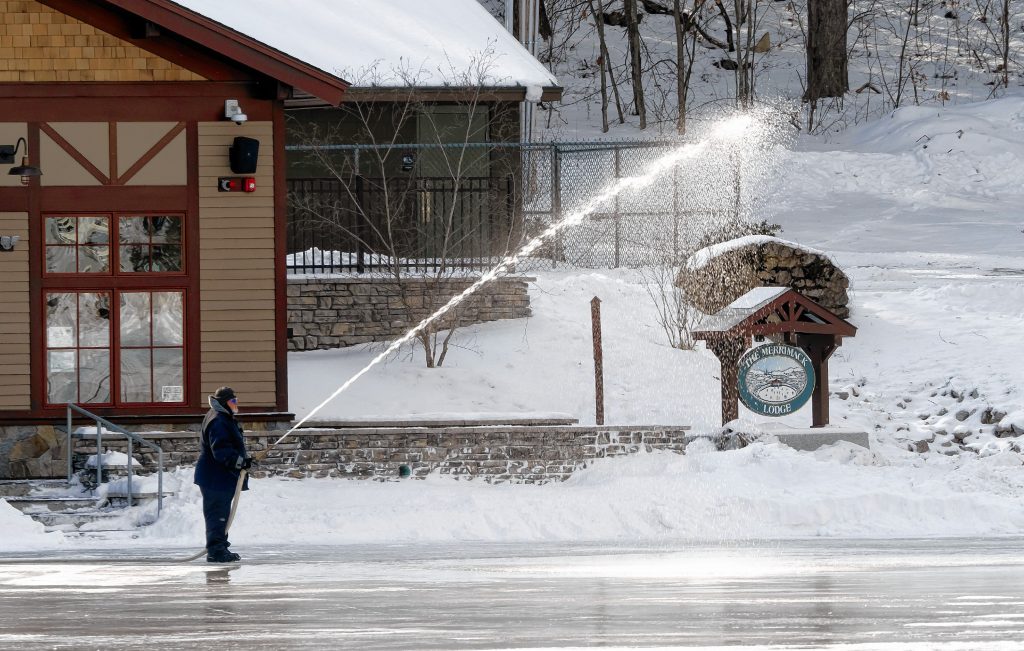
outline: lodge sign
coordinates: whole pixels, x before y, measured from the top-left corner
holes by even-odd
[[[815,378],[812,362],[806,353],[798,347],[781,344],[768,344],[753,348],[742,356],[739,361],[738,386],[739,397],[747,408],[760,415],[774,417],[784,416],[795,412],[807,402],[814,390]]]

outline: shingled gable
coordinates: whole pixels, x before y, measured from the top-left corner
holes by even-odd
[[[769,335],[786,333],[825,334],[847,337],[855,336],[857,328],[827,309],[793,289],[780,287],[761,287],[752,290],[715,314],[707,317],[702,328],[693,334],[699,339],[729,336]]]
[[[349,84],[340,78],[169,0],[107,0],[103,3],[74,0],[38,0],[55,10],[74,17],[178,64],[214,79],[220,77],[193,55],[176,49],[173,42],[160,41],[158,30],[166,30],[222,57],[272,79],[310,94],[331,105],[340,104]],[[137,17],[143,29],[126,21],[125,14]],[[153,34],[146,23],[156,27]]]

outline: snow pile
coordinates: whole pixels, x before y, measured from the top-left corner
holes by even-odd
[[[127,468],[130,462],[133,467],[138,467],[144,465],[137,459],[133,457],[130,461],[127,454],[117,451],[112,451],[108,450],[100,457],[100,466],[107,468]],[[86,462],[86,468],[97,468],[97,455],[90,455]]]
[[[762,246],[766,244],[779,244],[805,253],[819,256],[830,259],[827,253],[804,245],[779,238],[765,235],[749,235],[706,247],[695,252],[687,261],[686,266],[691,270],[698,270],[706,266],[713,260],[727,253],[748,247],[757,246]]]
[[[35,521],[0,498],[0,529],[3,533],[0,537],[0,552],[36,549],[51,549],[62,545],[65,541],[64,535],[58,532],[47,533],[43,525]]]
[[[1024,98],[1015,97],[975,105],[929,109],[910,107],[895,112],[892,117],[849,130],[827,149],[815,140],[805,140],[800,151],[778,150],[778,156],[784,160],[773,187],[764,188],[775,220],[783,225],[786,237],[834,252],[858,252],[853,262],[863,262],[863,253],[916,252],[948,255],[938,262],[977,264],[984,256],[999,255],[1019,257],[1024,243],[1024,222],[1019,207],[1024,201],[1024,185],[1019,182],[1024,169]]]
[[[862,537],[965,536],[1024,533],[1024,504],[1018,498],[1024,486],[1020,455],[1009,453],[990,458],[890,460],[844,443],[814,453],[798,452],[775,443],[757,443],[740,450],[713,453],[711,444],[694,444],[687,455],[655,453],[598,461],[566,482],[541,485],[493,485],[438,476],[397,482],[265,479],[251,481],[251,490],[243,494],[231,537],[239,549],[248,544],[316,544],[553,541],[718,541],[817,536]],[[203,538],[200,495],[187,470],[178,472],[179,494],[165,503],[165,513],[155,525],[139,530],[139,545],[199,545]]]

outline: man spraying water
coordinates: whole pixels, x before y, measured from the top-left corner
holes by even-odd
[[[227,530],[237,483],[242,472],[252,467],[253,459],[247,455],[242,430],[235,417],[238,411],[238,400],[231,387],[221,387],[209,399],[210,409],[203,421],[201,440],[201,451],[195,470],[194,481],[200,488],[203,498],[203,510],[206,528],[206,549],[208,562],[217,563],[237,562],[241,556],[230,551]],[[240,489],[247,491],[247,477]]]

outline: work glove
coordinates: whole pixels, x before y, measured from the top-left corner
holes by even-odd
[[[254,459],[250,457],[245,457],[241,461],[240,469],[248,470],[252,467],[254,463]]]

